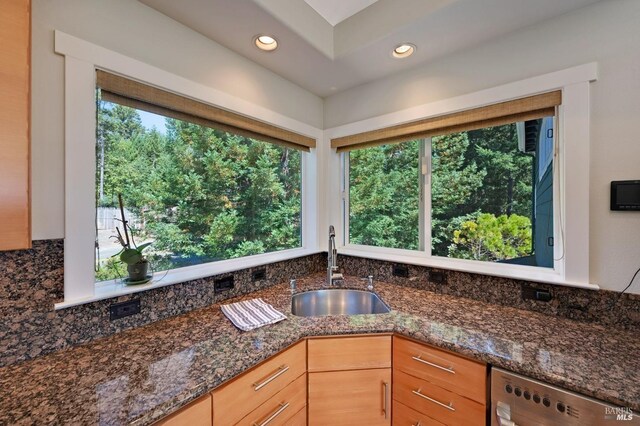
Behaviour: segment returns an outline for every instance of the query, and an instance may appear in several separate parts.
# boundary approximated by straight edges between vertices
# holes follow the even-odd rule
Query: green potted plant
[[[118,242],[122,246],[122,250],[114,255],[113,257],[119,256],[120,260],[127,265],[128,278],[125,282],[138,284],[150,281],[149,270],[149,262],[144,256],[143,251],[153,243],[149,242],[138,245],[136,244],[133,237],[133,232],[125,217],[123,203],[121,193],[118,197],[121,216],[120,222],[122,222],[123,232],[116,226],[117,235],[113,236]]]

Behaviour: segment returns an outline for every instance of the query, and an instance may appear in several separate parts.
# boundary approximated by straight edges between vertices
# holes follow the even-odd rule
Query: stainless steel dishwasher
[[[498,368],[492,368],[491,377],[491,425],[496,426],[540,426],[559,425],[563,426],[620,425],[640,425],[640,416],[628,409],[612,405]]]

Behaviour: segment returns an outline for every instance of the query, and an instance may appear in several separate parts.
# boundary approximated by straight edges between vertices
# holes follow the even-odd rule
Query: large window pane
[[[553,266],[553,116],[547,118],[436,137],[432,138],[432,254],[437,256],[548,267]]]
[[[421,140],[375,147],[351,151],[347,157],[349,162],[349,243],[392,248],[419,249],[419,209],[420,198],[419,175],[419,153]]]
[[[123,265],[114,256],[120,248],[112,237],[118,225],[117,195],[121,193],[138,243],[153,242],[147,252],[154,270],[159,271],[256,254],[301,247],[301,152],[294,150],[177,120],[163,117],[100,100],[98,112],[98,131],[96,155],[96,185],[98,252],[96,280],[100,281],[127,276]]]

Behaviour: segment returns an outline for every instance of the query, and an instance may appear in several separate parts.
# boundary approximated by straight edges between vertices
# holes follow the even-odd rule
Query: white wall
[[[592,87],[590,239],[591,243],[591,281],[609,289],[622,290],[640,263],[640,213],[611,213],[608,208],[610,180],[640,179],[640,135],[635,124],[640,122],[640,0],[606,0],[599,3],[529,28],[496,41],[420,66],[416,69],[334,95],[324,100],[324,129],[335,126],[593,61],[599,62],[600,78]],[[53,30],[57,29],[247,100],[316,127],[323,127],[323,100],[134,0],[34,0],[33,7],[32,203],[34,240],[64,237],[63,59],[53,53]],[[640,294],[640,284],[635,284],[631,291]]]
[[[325,100],[325,129],[331,127],[479,90],[593,61],[599,63],[599,80],[591,86],[591,156],[590,173],[590,280],[606,289],[623,290],[640,264],[640,213],[618,213],[609,211],[609,184],[611,180],[640,179],[640,5],[639,0],[606,0],[469,50],[461,52],[403,73],[333,95]],[[630,291],[640,294],[640,281]]]
[[[53,29],[59,30],[158,67],[194,81],[218,89],[318,128],[322,128],[323,100],[275,74],[134,0],[35,0],[33,4],[32,37],[32,221],[34,239],[62,238],[64,234],[64,172],[63,57],[54,54]]]

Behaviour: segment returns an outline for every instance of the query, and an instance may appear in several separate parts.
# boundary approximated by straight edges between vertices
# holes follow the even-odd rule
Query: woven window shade
[[[555,115],[555,108],[561,104],[561,90],[505,102],[446,115],[417,121],[390,127],[337,138],[331,140],[331,147],[340,152],[400,142],[449,134],[524,121]]]
[[[112,102],[153,113],[207,127],[299,150],[308,151],[316,146],[316,140],[312,138],[231,112],[173,93],[97,69],[97,85],[101,90],[101,98],[106,101]]]

